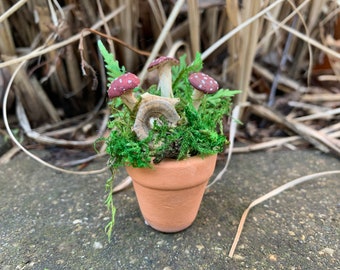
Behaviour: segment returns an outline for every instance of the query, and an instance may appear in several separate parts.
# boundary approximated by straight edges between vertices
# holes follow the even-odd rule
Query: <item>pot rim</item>
[[[169,190],[184,189],[199,185],[208,181],[215,168],[217,154],[203,157],[199,156],[195,156],[184,160],[164,160],[160,163],[155,165],[151,168],[144,168],[126,167],[126,170],[134,182],[136,182],[140,185],[154,189],[162,189]]]

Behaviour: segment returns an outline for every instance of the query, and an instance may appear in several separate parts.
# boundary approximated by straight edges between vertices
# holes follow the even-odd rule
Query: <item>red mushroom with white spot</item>
[[[108,95],[110,99],[117,97],[121,97],[122,100],[125,105],[132,111],[137,101],[133,93],[133,89],[137,87],[139,85],[140,81],[138,77],[135,74],[131,73],[127,73],[125,74],[120,76],[113,80],[108,90]]]
[[[159,79],[158,88],[161,92],[161,96],[165,97],[169,97],[171,98],[173,97],[172,88],[172,78],[171,67],[175,65],[179,65],[179,61],[176,59],[172,57],[165,56],[161,56],[151,62],[148,68],[148,72],[153,70],[158,69]]]
[[[193,104],[197,111],[200,105],[201,101],[201,100],[204,94],[212,94],[218,91],[219,90],[219,86],[216,80],[206,74],[205,74],[201,72],[196,72],[198,73],[192,73],[189,77],[189,81],[190,83],[194,88],[192,99],[193,99]]]

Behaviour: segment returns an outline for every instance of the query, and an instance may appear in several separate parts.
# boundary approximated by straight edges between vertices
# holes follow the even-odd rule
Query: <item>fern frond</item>
[[[108,52],[101,40],[98,40],[98,47],[100,52],[103,57],[105,64],[106,69],[109,83],[110,83],[116,78],[124,74],[126,71],[124,66],[120,66],[118,61],[114,59],[113,54]]]

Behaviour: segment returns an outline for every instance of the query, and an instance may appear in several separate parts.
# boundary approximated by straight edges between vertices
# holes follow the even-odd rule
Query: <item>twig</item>
[[[141,72],[139,77],[140,77],[141,82],[143,82],[147,71],[147,69],[152,60],[156,57],[159,52],[164,41],[176,19],[185,1],[186,0],[178,0],[175,5],[170,14],[156,42],[153,47],[152,51],[147,60]]]
[[[233,153],[245,153],[250,152],[257,151],[269,148],[276,147],[289,143],[296,141],[302,138],[299,136],[289,136],[291,137],[275,139],[269,141],[253,144],[246,146],[240,147],[236,147],[232,149]],[[225,151],[225,153],[229,153],[229,149]]]
[[[125,178],[118,184],[118,185],[114,187],[112,192],[115,193],[119,192],[125,189],[130,186],[132,182],[132,178],[129,176]]]
[[[4,62],[0,63],[0,68],[1,68],[15,64],[17,64],[45,54],[49,52],[66,46],[67,45],[77,41],[83,37],[89,35],[90,33],[91,32],[85,33],[81,32],[69,38],[58,43],[56,43],[52,45],[45,48],[44,47],[40,47],[26,55],[8,60]],[[123,5],[113,11],[105,17],[105,20],[99,21],[96,24],[92,25],[90,29],[96,29],[102,26],[105,22],[110,20],[116,16],[126,8],[125,5]]]
[[[299,135],[304,139],[313,145],[318,149],[326,153],[331,152],[340,158],[340,149],[337,145],[333,144],[331,139],[326,135],[319,132],[303,124],[296,121],[287,119],[278,112],[273,109],[268,107],[264,105],[259,105],[255,104],[250,107],[256,114],[271,120],[283,126],[287,129]]]
[[[292,79],[288,77],[283,74],[281,74],[278,78],[278,89],[285,90],[287,90],[284,92],[288,92],[287,89],[288,88],[292,90],[297,91],[300,93],[303,93],[307,91],[307,88],[295,80]],[[253,64],[253,68],[254,72],[265,78],[267,80],[272,82],[274,80],[274,76],[269,70],[262,66],[258,63],[254,62]]]
[[[231,151],[235,154],[240,153],[245,153],[249,152],[258,151],[274,147],[278,147],[289,143],[302,141],[301,140],[303,139],[299,136],[288,136],[290,137],[283,138],[273,139],[269,141],[253,144],[241,147],[234,147]],[[327,134],[332,139],[337,138],[339,135],[340,131],[336,131],[332,132],[332,130],[328,130],[329,126],[325,128],[318,131]],[[227,153],[231,150],[226,149],[227,150],[223,153]]]
[[[107,169],[107,167],[101,168],[103,169],[88,171],[76,171],[66,170],[62,168],[57,167],[45,161],[28,151],[16,138],[12,132],[8,122],[7,113],[7,102],[10,90],[11,87],[16,76],[20,69],[24,66],[25,62],[26,61],[22,61],[17,67],[14,71],[7,85],[7,87],[4,94],[3,101],[3,118],[6,129],[8,133],[8,134],[14,143],[26,154],[41,164],[52,169],[62,172],[72,174],[82,175],[97,174],[104,173]]]
[[[340,53],[339,53],[334,50],[333,50],[322,44],[316,40],[307,36],[292,28],[287,26],[276,20],[272,18],[268,17],[266,17],[266,19],[275,24],[281,28],[285,30],[294,34],[295,36],[308,43],[335,58],[340,59]]]
[[[278,67],[277,71],[273,79],[272,85],[270,91],[269,99],[267,105],[270,107],[274,104],[275,100],[276,93],[277,87],[281,73],[281,72],[286,64],[288,57],[288,51],[290,47],[292,40],[292,33],[288,33],[288,37],[284,47],[284,51],[283,51],[281,60]],[[292,28],[295,28],[297,23],[297,16],[293,17]]]
[[[333,94],[307,94],[302,96],[302,101],[319,103],[322,102],[329,102],[329,101],[333,102],[340,101],[340,92],[339,94],[335,93],[331,93]]]
[[[235,235],[233,243],[229,252],[229,257],[233,257],[236,248],[242,232],[244,225],[246,219],[249,211],[255,206],[267,200],[268,199],[273,197],[284,191],[297,185],[316,178],[325,176],[329,175],[340,174],[340,170],[336,170],[334,171],[327,171],[313,174],[301,177],[291,181],[279,187],[260,197],[252,202],[245,211],[244,211],[239,224],[236,235]]]
[[[0,16],[0,23],[6,19],[10,16],[15,12],[28,1],[26,0],[21,0],[19,1],[13,5],[4,13]]]
[[[105,34],[94,29],[89,28],[85,28],[81,31],[84,32],[90,32],[97,35],[101,36],[107,39],[112,40],[134,52],[141,55],[146,56],[150,56],[151,53],[147,51],[141,50],[132,46],[116,37]],[[79,49],[83,49],[82,45]]]
[[[26,102],[25,104],[27,108],[31,111],[31,115],[33,119],[37,120],[38,119],[46,119],[47,117],[54,122],[59,122],[60,118],[57,112],[50,99],[44,91],[42,87],[38,81],[35,77],[29,78],[25,70],[21,69],[18,73],[15,78],[15,84],[18,88],[18,91],[16,92],[17,96],[25,97]],[[11,75],[15,69],[15,66],[10,66],[8,69]],[[30,99],[35,100],[35,104],[26,101]],[[8,60],[6,59],[11,59],[10,57],[3,55],[2,58]]]
[[[335,108],[337,109],[333,109],[321,112],[318,112],[314,114],[309,115],[296,118],[294,120],[299,122],[303,121],[316,119],[323,118],[329,118],[331,116],[338,114],[340,114],[340,108]]]
[[[280,1],[276,1],[264,9],[259,12],[254,16],[248,19],[236,27],[209,47],[209,48],[204,51],[201,56],[203,61],[204,60],[217,49],[233,36],[244,28],[252,23],[264,15],[276,6],[282,2],[284,1],[282,0],[278,0]]]
[[[229,163],[231,159],[234,142],[238,124],[236,121],[238,115],[241,108],[249,105],[249,103],[245,103],[245,104],[236,105],[232,112],[232,119],[236,119],[231,121],[230,128],[229,143],[227,160],[224,167],[218,174],[215,178],[206,188],[207,189],[208,189],[218,181],[220,180],[227,170]]]
[[[71,125],[76,123],[78,124],[84,118],[88,118],[91,113],[92,115],[92,110],[91,112],[79,115],[74,116],[69,118],[64,119],[59,122],[50,124],[46,124],[42,126],[38,127],[34,129],[33,130],[39,133],[45,133],[43,134],[50,132],[51,130],[60,129],[63,127],[61,126]]]
[[[181,40],[179,40],[175,42],[171,47],[167,55],[173,57],[175,57],[176,53],[177,52],[179,48],[183,46],[185,48],[186,54],[188,58],[188,61],[191,62],[190,57],[191,59],[190,53],[190,49],[189,51],[188,45],[187,43]]]
[[[78,165],[89,162],[99,157],[102,157],[106,155],[106,153],[100,153],[98,154],[89,156],[89,157],[84,158],[70,161],[60,164],[60,166],[65,167],[70,167]]]
[[[0,157],[0,164],[5,164],[9,162],[13,156],[17,154],[20,150],[20,148],[16,146],[13,146],[13,147]]]
[[[331,125],[322,129],[321,131],[325,133],[330,133],[335,131],[339,131],[340,129],[340,122],[337,123],[333,125]]]
[[[105,16],[102,5],[100,0],[96,0],[97,5],[98,9],[99,16],[103,19]],[[115,48],[113,42],[110,40],[108,40],[108,44],[109,44],[110,51],[113,55],[115,58]],[[111,34],[110,33],[110,29],[106,21],[103,26],[104,29],[107,35]]]
[[[37,132],[32,130],[26,114],[24,109],[18,96],[17,98],[16,107],[17,115],[19,122],[21,126],[24,130],[26,135],[30,138],[40,143],[47,144],[57,145],[62,146],[85,146],[92,145],[95,141],[97,139],[97,135],[84,141],[77,141],[71,140],[57,139],[53,138],[40,134]]]
[[[308,111],[311,113],[315,113],[324,112],[329,110],[329,108],[316,105],[302,102],[294,101],[288,101],[288,105],[291,107],[293,107],[307,110]],[[293,118],[296,120],[299,118]]]

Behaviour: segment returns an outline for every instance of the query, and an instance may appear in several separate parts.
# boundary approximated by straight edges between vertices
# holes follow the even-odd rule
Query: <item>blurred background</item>
[[[145,88],[158,80],[154,75],[145,72],[145,68],[152,59],[160,55],[171,55],[178,58],[185,53],[189,62],[200,51],[204,60],[204,72],[215,78],[223,88],[243,90],[234,101],[234,106],[240,105],[241,109],[237,117],[244,123],[237,128],[235,152],[266,151],[284,147],[292,150],[312,147],[324,152],[340,157],[340,1],[312,0],[287,1],[263,0],[244,1],[230,0],[99,0],[95,1],[85,0],[27,0],[23,1],[1,0],[0,5],[0,102],[1,109],[0,132],[0,162],[8,162],[19,149],[10,140],[6,124],[10,127],[17,140],[28,149],[46,149],[50,151],[49,161],[60,166],[71,166],[73,161],[94,155],[93,142],[99,137],[105,135],[108,116],[106,91],[107,83],[104,64],[97,48],[97,42],[100,38],[116,58],[129,71],[141,76]],[[230,119],[225,119],[225,132],[228,137]]]

